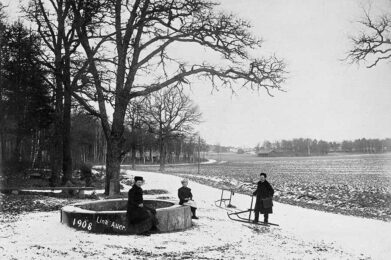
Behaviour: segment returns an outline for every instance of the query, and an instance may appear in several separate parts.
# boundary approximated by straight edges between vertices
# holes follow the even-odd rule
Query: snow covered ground
[[[277,203],[274,207],[274,214],[270,216],[270,222],[279,223],[281,227],[267,227],[235,222],[228,219],[226,211],[215,206],[214,202],[220,198],[222,191],[190,181],[189,186],[199,207],[198,212],[200,219],[193,222],[193,227],[182,232],[155,234],[148,237],[140,236],[126,236],[94,234],[75,230],[61,224],[59,212],[46,212],[30,213],[19,216],[15,221],[7,222],[2,221],[4,216],[0,216],[0,259],[161,259],[391,259],[391,223],[381,221],[328,213]],[[175,198],[180,184],[179,177],[157,173],[127,171],[129,175],[142,175],[146,181],[144,189],[163,189],[169,191],[168,197]],[[241,209],[248,209],[251,200],[249,196],[234,194],[232,204]]]

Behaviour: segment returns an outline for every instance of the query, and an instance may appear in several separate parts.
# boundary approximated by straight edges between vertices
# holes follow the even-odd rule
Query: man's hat
[[[135,182],[139,181],[143,181],[143,177],[139,176],[135,176],[134,179]]]

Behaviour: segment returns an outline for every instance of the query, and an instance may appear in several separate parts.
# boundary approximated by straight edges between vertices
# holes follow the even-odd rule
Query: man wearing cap
[[[134,183],[131,189],[129,190],[128,195],[127,216],[129,224],[137,224],[150,218],[154,225],[158,224],[157,223],[155,216],[156,211],[152,209],[145,207],[143,203],[143,191],[141,187],[143,184],[143,177],[135,176],[134,179]]]
[[[260,180],[257,184],[257,188],[253,193],[254,197],[256,194],[256,204],[254,210],[255,217],[253,223],[258,223],[259,219],[259,213],[263,214],[264,216],[264,223],[267,224],[268,222],[268,217],[272,212],[272,198],[274,194],[274,190],[270,184],[266,179],[267,175],[265,173],[261,173],[260,176]]]

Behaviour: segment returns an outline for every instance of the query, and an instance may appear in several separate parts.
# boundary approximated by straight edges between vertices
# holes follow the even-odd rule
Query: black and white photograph
[[[334,259],[391,260],[391,0],[0,0],[0,260],[159,259],[244,259]]]

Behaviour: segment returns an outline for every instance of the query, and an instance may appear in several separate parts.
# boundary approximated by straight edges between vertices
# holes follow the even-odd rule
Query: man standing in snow
[[[272,212],[272,198],[274,194],[274,190],[270,184],[266,179],[267,175],[265,173],[261,173],[260,176],[260,180],[257,185],[257,189],[253,192],[254,197],[256,194],[256,204],[254,210],[255,217],[253,223],[258,223],[259,219],[259,213],[264,214],[264,223],[267,224],[268,222],[268,217]]]

